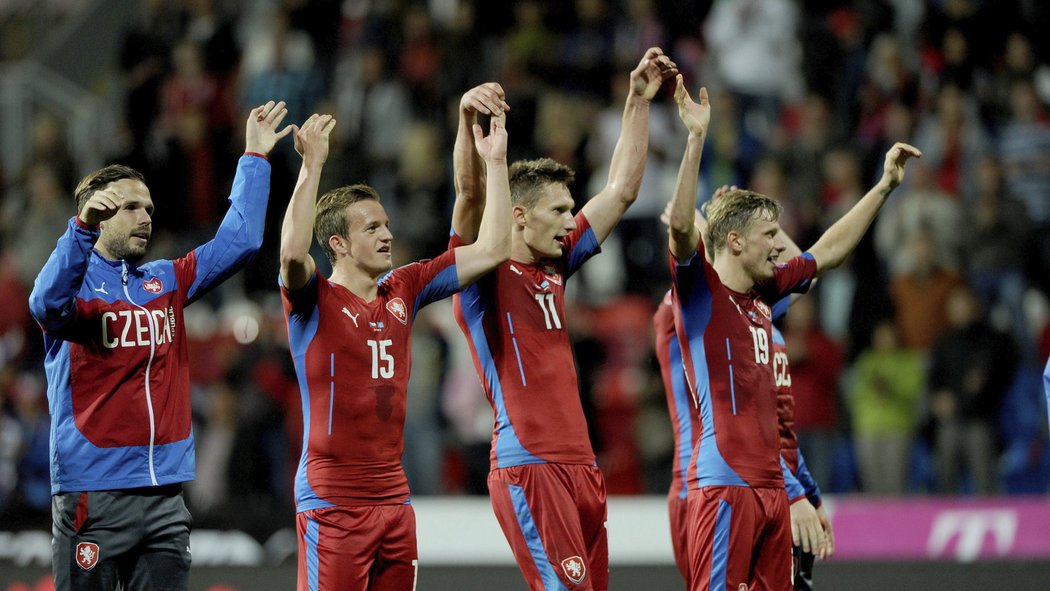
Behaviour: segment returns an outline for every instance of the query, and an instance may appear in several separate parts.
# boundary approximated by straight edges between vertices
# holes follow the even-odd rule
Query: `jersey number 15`
[[[371,350],[372,356],[371,377],[375,379],[381,378],[388,379],[394,376],[394,358],[391,354],[387,352],[387,347],[392,345],[392,340],[367,340],[367,343]]]

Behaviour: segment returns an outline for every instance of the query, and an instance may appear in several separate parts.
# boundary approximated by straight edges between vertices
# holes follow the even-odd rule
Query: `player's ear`
[[[519,204],[512,207],[512,217],[516,226],[523,227],[526,225],[526,219],[525,214],[526,212],[525,207]]]
[[[727,234],[726,241],[726,245],[730,252],[737,254],[743,251],[743,237],[741,233],[735,230],[730,230]]]
[[[328,243],[333,252],[337,255],[337,259],[342,256],[343,257],[348,256],[350,248],[349,241],[338,235],[333,235],[328,238]]]

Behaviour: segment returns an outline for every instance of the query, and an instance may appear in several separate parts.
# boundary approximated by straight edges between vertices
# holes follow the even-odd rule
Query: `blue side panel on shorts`
[[[318,522],[307,516],[307,525],[304,540],[306,548],[306,555],[307,585],[309,591],[318,591],[319,566],[318,550],[319,534],[319,526]]]
[[[496,426],[497,436],[494,450],[497,460],[497,467],[502,468],[530,464],[540,464],[546,462],[525,449],[521,443],[509,418],[503,396],[500,380],[484,329],[484,303],[478,292],[480,287],[475,283],[466,288],[461,299],[461,306],[464,318],[470,332],[469,336],[474,346],[478,359],[482,365],[487,386],[492,393],[494,406],[496,407]]]
[[[529,507],[524,490],[521,486],[508,485],[508,487],[519,525],[524,538],[543,581],[544,587],[547,591],[567,591],[567,587],[564,586],[554,571],[543,545]]]
[[[712,549],[712,567],[709,590],[725,591],[727,583],[727,565],[729,549],[732,509],[731,505],[724,500],[720,500],[716,516]]]

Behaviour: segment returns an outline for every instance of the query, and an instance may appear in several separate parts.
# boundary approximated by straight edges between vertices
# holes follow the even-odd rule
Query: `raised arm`
[[[477,121],[477,114],[499,117],[511,109],[505,101],[504,91],[498,83],[490,82],[474,87],[462,96],[460,103],[459,119],[453,154],[454,182],[456,196],[452,219],[452,230],[467,244],[476,241],[485,203],[484,164],[475,147],[472,127]]]
[[[702,237],[701,230],[696,224],[697,214],[695,207],[697,187],[697,180],[703,147],[710,119],[710,106],[706,88],[701,88],[698,95],[698,102],[693,101],[686,90],[682,76],[678,74],[676,82],[675,99],[680,117],[688,132],[688,138],[669,211],[669,247],[675,259],[683,262],[688,260],[693,256]]]
[[[816,261],[818,274],[839,266],[854,249],[886,201],[891,192],[902,183],[907,159],[914,157],[921,157],[921,152],[913,146],[898,142],[887,152],[884,164],[884,173],[879,182],[855,205],[828,229],[808,251]]]
[[[459,283],[461,288],[475,281],[509,259],[511,244],[511,227],[509,175],[506,157],[507,145],[507,133],[505,127],[505,116],[491,117],[489,136],[485,137],[480,125],[475,123],[472,128],[477,151],[486,164],[486,195],[485,206],[476,242],[456,248],[456,264]]]
[[[277,142],[292,132],[295,126],[289,125],[280,130],[281,122],[288,113],[284,102],[269,102],[252,110],[247,117],[245,132],[245,153],[239,160],[229,199],[230,205],[213,239],[195,249],[192,256],[176,260],[176,267],[186,272],[187,303],[191,303],[246,265],[258,251],[263,241],[265,218],[270,189],[270,165],[266,158]]]
[[[650,48],[639,64],[630,74],[631,88],[627,98],[622,121],[621,133],[613,153],[606,186],[583,206],[583,211],[599,243],[604,241],[629,207],[637,198],[645,167],[648,145],[649,105],[664,80],[677,74],[677,66],[658,48]]]
[[[283,285],[290,290],[301,288],[308,282],[315,272],[315,263],[309,252],[313,239],[313,229],[318,188],[323,166],[329,151],[329,136],[337,121],[330,115],[313,114],[294,135],[295,147],[303,160],[298,178],[282,224],[280,250],[280,274]]]

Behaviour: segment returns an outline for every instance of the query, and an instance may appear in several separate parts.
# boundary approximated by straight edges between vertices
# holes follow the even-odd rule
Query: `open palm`
[[[677,83],[675,93],[675,100],[678,107],[679,115],[689,132],[693,134],[706,135],[710,120],[710,105],[706,88],[702,86],[699,92],[697,101],[693,101],[685,88],[683,77],[679,74],[677,78]]]
[[[479,155],[487,161],[506,160],[508,134],[505,127],[505,116],[491,117],[489,135],[484,137],[482,127],[478,124],[473,124],[473,131],[475,138],[475,144]]]

